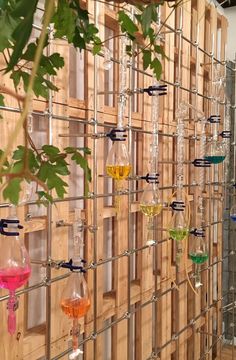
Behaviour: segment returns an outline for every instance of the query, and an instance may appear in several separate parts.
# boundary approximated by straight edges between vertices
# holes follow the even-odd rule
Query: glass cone
[[[9,235],[0,235],[0,246],[1,250],[0,257],[0,287],[9,290],[10,297],[7,304],[8,312],[8,330],[11,335],[15,334],[16,328],[16,318],[15,311],[18,306],[18,301],[15,292],[16,290],[27,282],[30,276],[31,271],[30,262],[29,256],[25,247],[18,236],[7,234]],[[7,224],[7,227],[3,229],[9,233],[13,233],[18,231],[18,223],[14,223],[10,224]],[[11,216],[6,220],[18,220],[16,216]]]
[[[169,232],[169,236],[174,240],[178,242],[183,240],[187,237],[189,232],[188,223],[185,217],[184,212],[180,211],[175,211],[170,224],[168,232]]]
[[[80,354],[82,353],[79,349],[79,342],[80,326],[78,320],[86,315],[91,305],[89,292],[87,284],[85,278],[81,272],[72,272],[67,280],[66,285],[62,294],[61,305],[62,310],[67,316],[73,320],[72,335],[72,342],[73,352],[69,356],[70,359],[77,359]]]
[[[160,198],[159,191],[157,185],[158,184],[154,184],[150,183],[146,187],[142,195],[140,202],[140,208],[143,214],[147,216],[152,218],[160,214],[160,213],[162,209],[162,204]]]
[[[111,149],[108,155],[106,163],[106,171],[109,176],[116,180],[122,180],[127,179],[131,171],[131,167],[130,160],[126,145],[123,141],[115,141],[113,144]]]
[[[195,271],[195,287],[198,288],[202,285],[201,280],[201,276],[200,272],[201,268],[201,264],[205,263],[208,259],[208,252],[206,246],[205,239],[202,237],[193,237],[193,238],[190,244],[190,249],[189,256],[192,261],[195,265],[196,266]]]
[[[236,221],[236,204],[234,205],[233,205],[230,211],[230,217],[235,223]]]
[[[222,141],[213,140],[212,142],[207,145],[206,150],[205,159],[209,161],[210,163],[214,164],[218,164],[224,161],[224,160],[226,156],[225,151],[225,147]]]

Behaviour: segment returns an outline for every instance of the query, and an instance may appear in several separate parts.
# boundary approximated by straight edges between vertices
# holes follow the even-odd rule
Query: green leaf
[[[64,59],[59,53],[53,53],[49,58],[53,66],[57,69],[63,68],[64,64],[65,64]]]
[[[14,178],[10,180],[6,187],[3,191],[3,196],[5,200],[9,200],[10,203],[14,205],[17,205],[19,201],[19,196],[21,189],[21,183],[22,179],[20,178]]]
[[[163,60],[166,56],[164,50],[164,48],[163,47],[159,45],[155,45],[154,49],[156,53],[160,54],[162,57]]]
[[[25,150],[24,146],[20,145],[16,148],[18,149],[14,151],[13,154],[12,159],[17,160],[22,160],[24,156]]]
[[[118,12],[118,20],[121,26],[122,33],[123,32],[127,32],[129,35],[134,36],[135,32],[139,31],[138,30],[138,28],[135,24],[123,10]]]
[[[99,54],[100,50],[101,52],[102,44],[101,43],[95,44],[97,43],[95,43],[92,50],[93,55],[95,55]]]
[[[5,106],[4,99],[4,97],[1,93],[0,95],[0,106]]]
[[[145,71],[150,65],[152,60],[152,55],[151,50],[144,50],[142,51],[143,53],[143,67]]]
[[[153,12],[153,4],[149,4],[151,5],[146,6],[142,14],[141,19],[142,17],[142,23],[141,21],[144,36],[146,36],[148,33],[149,29],[151,25]]]
[[[42,146],[42,149],[45,154],[49,156],[54,155],[52,156],[57,155],[61,152],[60,151],[59,148],[52,145],[46,145]]]
[[[70,44],[73,40],[74,34],[75,34],[76,20],[76,15],[75,11],[71,8],[69,2],[65,0],[59,0],[58,3],[58,7],[56,12],[53,17],[52,22],[54,22],[55,32],[54,36],[56,37],[54,38],[61,38],[65,36]]]
[[[58,88],[50,81],[46,79],[44,79],[44,81],[48,88],[54,91],[59,91],[59,88]]]
[[[155,58],[152,62],[150,66],[151,68],[151,70],[152,68],[157,79],[157,80],[161,80],[160,79],[162,72],[162,65],[158,58]]]
[[[45,205],[47,205],[48,202],[51,203],[53,202],[53,197],[51,195],[44,191],[37,191],[36,193],[38,194],[39,200],[44,200],[44,197],[46,201],[42,203]]]
[[[0,35],[0,52],[1,52],[5,49],[11,47],[11,45],[13,41],[12,35],[17,25],[17,21],[11,17],[8,11],[6,10],[7,11],[2,11],[2,13],[0,15],[0,30],[1,28]]]
[[[32,0],[29,2],[27,2],[27,11],[25,11],[25,16],[17,26],[14,31],[12,35],[15,41],[14,47],[13,48],[13,52],[10,58],[10,60],[7,67],[7,72],[13,69],[14,66],[16,65],[22,54],[23,50],[27,43],[31,34],[33,23],[34,13],[35,13],[38,0]]]

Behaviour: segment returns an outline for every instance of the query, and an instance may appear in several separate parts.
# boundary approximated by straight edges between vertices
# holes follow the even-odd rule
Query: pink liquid
[[[3,270],[0,269],[0,288],[4,288],[13,291],[25,284],[29,278],[30,274],[31,271],[29,267],[14,267],[10,268],[7,268]]]

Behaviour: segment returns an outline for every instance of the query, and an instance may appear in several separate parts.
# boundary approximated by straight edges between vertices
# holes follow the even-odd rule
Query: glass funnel
[[[76,359],[81,352],[79,349],[79,338],[80,330],[79,319],[84,317],[87,313],[91,305],[88,287],[85,279],[83,273],[72,271],[67,281],[66,285],[62,294],[61,303],[61,309],[69,318],[73,320],[72,335],[72,342],[73,352],[70,356],[70,359]]]
[[[236,221],[236,204],[232,206],[230,212],[230,217],[235,223]]]
[[[190,247],[189,257],[196,266],[195,271],[195,287],[198,288],[202,286],[201,279],[200,271],[201,269],[201,264],[205,263],[208,259],[208,252],[206,246],[205,238],[203,237],[194,237],[191,242]]]
[[[224,161],[224,160],[226,156],[225,151],[225,147],[222,141],[213,140],[212,142],[208,144],[206,148],[205,159],[209,161],[210,163],[214,164],[218,164]]]
[[[182,211],[175,211],[170,223],[168,231],[170,238],[176,241],[177,245],[176,258],[177,263],[179,263],[183,253],[183,246],[182,242],[186,239],[189,233],[189,228],[188,221],[184,212]]]
[[[162,209],[162,203],[161,201],[158,187],[156,183],[149,183],[146,187],[142,195],[140,202],[140,209],[143,214],[148,218],[148,223],[147,227],[148,233],[147,240],[147,244],[152,245],[155,240],[154,241],[154,236],[153,232],[154,230],[154,226],[153,221],[155,216],[159,215]]]
[[[10,296],[7,304],[8,312],[8,330],[11,335],[15,334],[16,328],[16,317],[15,312],[18,307],[18,302],[17,298],[15,294],[16,289],[27,283],[30,276],[31,271],[30,262],[29,256],[25,247],[23,243],[20,239],[18,235],[19,219],[14,215],[10,215],[7,219],[3,221],[2,235],[0,237],[0,246],[1,250],[0,257],[0,288],[3,288],[9,290],[9,294]]]

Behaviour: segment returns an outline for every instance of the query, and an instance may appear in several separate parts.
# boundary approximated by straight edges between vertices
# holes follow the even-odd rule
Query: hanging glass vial
[[[22,286],[26,284],[30,276],[31,270],[29,256],[25,247],[19,236],[18,228],[19,230],[23,227],[19,225],[19,221],[16,215],[15,207],[12,207],[8,219],[1,219],[1,225],[0,246],[1,250],[0,257],[0,287],[9,290],[9,299],[7,303],[8,315],[8,331],[12,336],[16,330],[16,316],[15,312],[18,307],[18,300],[15,294],[15,291]]]
[[[201,237],[194,237],[193,241],[191,241],[191,245],[189,255],[190,258],[195,265],[195,287],[198,288],[202,286],[201,279],[201,275],[200,273],[201,269],[201,265],[207,261],[208,259],[208,253],[205,238],[200,236]]]
[[[230,213],[230,217],[232,221],[236,222],[236,204],[234,204],[231,208]]]
[[[209,162],[213,164],[217,164],[222,163],[225,159],[226,156],[224,143],[222,141],[218,141],[217,138],[213,138],[213,140],[206,146],[206,150],[205,159],[209,161]]]
[[[73,320],[72,333],[72,344],[73,352],[69,356],[70,359],[75,359],[82,353],[79,347],[79,342],[80,328],[79,319],[83,318],[87,313],[89,309],[91,304],[89,291],[87,283],[84,277],[83,262],[80,254],[82,250],[83,246],[83,241],[82,237],[83,231],[83,223],[82,219],[77,217],[76,221],[73,225],[73,239],[74,243],[73,250],[73,263],[72,260],[69,262],[71,273],[68,278],[64,289],[62,294],[61,301],[61,309],[69,318]]]

